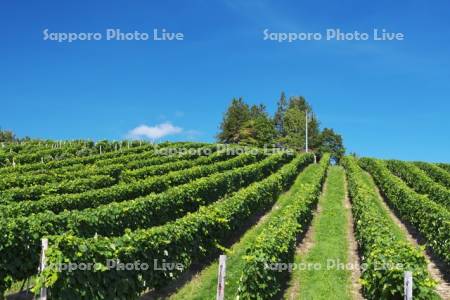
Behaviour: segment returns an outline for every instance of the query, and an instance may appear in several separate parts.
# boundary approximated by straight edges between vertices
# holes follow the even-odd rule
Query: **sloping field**
[[[338,166],[329,167],[329,154],[316,158],[310,153],[197,143],[130,144],[123,142],[103,144],[101,150],[95,145],[79,142],[8,145],[0,151],[0,283],[1,294],[16,300],[21,290],[37,292],[46,287],[50,299],[216,299],[218,259],[220,254],[228,255],[224,299],[329,299],[334,296],[344,299],[403,299],[403,272],[412,271],[414,280],[413,291],[414,299],[449,299],[448,275],[450,256],[449,174],[444,164],[344,157]],[[40,273],[42,239],[48,239],[44,270]]]

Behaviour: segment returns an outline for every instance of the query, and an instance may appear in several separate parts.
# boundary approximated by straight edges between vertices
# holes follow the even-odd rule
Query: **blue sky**
[[[282,90],[288,95],[303,95],[312,105],[323,127],[331,127],[343,135],[347,150],[361,155],[412,160],[449,161],[450,103],[450,3],[446,1],[334,1],[196,1],[3,1],[0,5],[0,127],[14,130],[20,136],[60,139],[86,138],[95,139],[122,139],[139,126],[157,135],[169,132],[163,139],[213,141],[224,111],[232,97],[241,96],[250,103],[264,103],[272,113]],[[263,31],[266,27],[271,32],[323,32],[328,28],[372,33],[373,28],[405,33],[405,41],[300,41],[289,43],[263,40]],[[43,40],[43,31],[46,27],[51,32],[104,32],[108,28],[118,28],[122,31],[152,32],[154,28],[184,33],[184,41],[80,41],[61,43]]]

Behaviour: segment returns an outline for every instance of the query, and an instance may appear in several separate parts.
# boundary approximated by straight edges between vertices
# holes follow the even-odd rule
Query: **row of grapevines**
[[[202,156],[196,159],[192,159],[198,156],[198,154],[192,155],[175,156],[176,159],[172,159],[173,163],[168,163],[160,165],[150,165],[148,166],[130,170],[130,169],[125,170],[121,175],[121,181],[130,182],[143,179],[150,176],[161,175],[175,170],[179,170],[210,163],[213,161],[218,161],[230,156],[231,155],[236,155],[236,153],[231,154],[224,151],[219,151],[214,154],[207,156]]]
[[[15,167],[6,167],[0,169],[0,174],[15,173],[25,173],[33,171],[44,171],[69,166],[76,164],[89,164],[101,159],[113,158],[121,156],[125,154],[138,153],[154,149],[154,146],[146,144],[145,145],[128,149],[125,149],[121,151],[92,155],[84,157],[79,157],[53,161],[41,163],[42,162],[34,163],[35,164],[18,165]]]
[[[17,164],[23,165],[37,163],[43,161],[41,160],[47,161],[53,158],[70,158],[74,157],[77,152],[84,147],[80,144],[76,144],[61,148],[45,149],[32,149],[35,151],[26,152],[28,151],[22,151],[19,153],[6,153],[2,156],[0,156],[0,163],[5,164],[11,164],[13,160]]]
[[[450,164],[443,163],[439,163],[438,166],[442,168],[448,172],[450,172]]]
[[[364,158],[359,161],[361,166],[370,173],[376,182],[386,199],[397,212],[403,221],[407,222],[414,226],[427,241],[428,245],[438,257],[439,257],[448,265],[450,265],[450,213],[447,209],[424,196],[415,192],[404,182],[399,178],[392,174],[383,162],[375,159]]]
[[[36,173],[32,172],[26,173],[12,173],[0,179],[0,190],[4,190],[16,187],[22,188],[27,186],[34,185],[60,182],[64,180],[73,180],[88,177],[93,175],[118,175],[113,177],[117,178],[121,172],[117,173],[116,171],[112,174],[109,170],[122,170],[142,168],[148,166],[153,166],[178,160],[191,158],[216,151],[216,146],[209,146],[199,149],[191,154],[183,155],[177,155],[159,156],[153,151],[149,151],[137,153],[125,154],[118,157],[103,159],[96,161],[92,165],[78,164],[56,169],[46,170],[43,174],[41,170]]]
[[[29,152],[37,150],[46,149],[52,148],[54,146],[54,142],[52,141],[47,142],[29,141],[27,142],[25,141],[20,143],[16,142],[1,142],[0,145],[0,153],[16,153],[16,154],[20,153]]]
[[[37,200],[47,195],[62,194],[81,193],[89,190],[103,188],[111,186],[115,184],[120,180],[129,182],[144,178],[149,176],[162,175],[172,171],[180,170],[199,165],[209,164],[218,161],[224,160],[228,157],[226,152],[220,151],[209,156],[205,156],[195,159],[191,159],[197,156],[197,155],[163,157],[144,160],[152,165],[131,171],[125,170],[123,165],[116,165],[117,171],[113,172],[114,176],[97,175],[97,174],[86,177],[89,173],[83,172],[85,176],[73,179],[65,180],[58,182],[52,182],[42,185],[34,185],[21,188],[15,188],[4,191],[0,197],[3,202],[33,200]],[[111,166],[98,169],[97,173],[104,174],[104,169],[111,170]],[[139,165],[143,165],[144,161],[140,161]],[[191,160],[185,160],[190,156]],[[163,162],[162,165],[157,163]],[[33,179],[33,176],[28,177]]]
[[[61,156],[76,155],[86,155],[86,150],[93,147],[88,143],[79,141],[75,142],[33,141],[34,142],[28,141],[27,142],[9,143],[2,142],[0,149],[0,166],[8,166],[12,164],[13,158],[16,163],[30,163],[33,161],[38,162],[42,159],[49,160],[47,159],[60,158]],[[106,148],[104,152],[108,152]]]
[[[118,151],[81,157],[70,158],[61,160],[52,161],[45,163],[37,163],[24,165],[20,165],[15,167],[6,167],[0,169],[0,174],[11,173],[23,173],[33,171],[46,171],[52,169],[56,169],[77,164],[91,164],[101,160],[113,158],[119,158],[129,154],[135,154],[163,148],[171,148],[175,147],[179,148],[201,147],[206,145],[203,143],[172,143],[167,142],[156,145],[150,144],[144,144],[144,145]]]
[[[130,156],[128,157],[122,156],[108,160],[101,160],[96,162],[95,165],[99,167],[105,166],[118,163],[123,164],[129,163],[131,161],[136,161],[142,159],[146,157],[150,158],[159,157],[169,157],[176,158],[184,155],[187,157],[195,157],[203,155],[210,154],[218,149],[218,145],[206,145],[206,146],[202,143],[192,143],[184,146],[183,145],[183,149],[189,150],[193,152],[190,152],[178,154],[177,153],[170,155],[166,153],[165,149],[169,148],[170,149],[174,147],[173,145],[166,147],[160,147],[156,148],[150,153],[138,154],[134,156]],[[148,166],[147,164],[143,166]],[[169,151],[166,152],[169,153]]]
[[[20,155],[27,154],[34,150],[34,152],[48,151],[50,149],[48,148],[42,148],[30,147],[26,149],[22,147],[15,147],[14,151],[13,152],[13,148],[7,147],[9,148],[3,147],[5,148],[0,149],[0,166],[5,167],[10,166],[12,162],[14,157],[16,157]]]
[[[43,185],[35,185],[22,188],[15,188],[0,192],[0,204],[7,204],[11,202],[15,202],[29,200],[37,200],[43,197],[56,194],[64,194],[79,193],[94,189],[109,187],[117,183],[117,179],[108,175],[95,175],[85,178],[81,178],[74,180],[64,181],[56,183],[52,183]]]
[[[430,278],[427,272],[427,263],[421,249],[413,247],[410,243],[392,233],[390,229],[393,223],[387,216],[379,213],[379,196],[374,187],[367,184],[364,179],[365,175],[354,157],[346,157],[341,161],[347,172],[349,195],[351,199],[355,230],[355,236],[361,252],[362,266],[362,280],[363,292],[367,299],[394,299],[401,298],[403,294],[403,277],[404,271],[413,271],[414,282],[413,291],[415,299],[430,299],[433,294],[433,288],[435,284]]]
[[[182,147],[183,149],[198,148],[206,145],[202,143],[170,143],[166,142],[158,145],[148,144],[136,147],[113,152],[66,159],[47,162],[48,163],[39,163],[24,165],[20,165],[13,168],[6,168],[0,169],[0,174],[8,173],[23,174],[28,174],[32,173],[35,174],[46,173],[50,171],[57,172],[61,171],[63,172],[70,171],[72,167],[78,168],[79,166],[86,165],[96,164],[99,166],[114,164],[119,163],[124,163],[138,158],[143,159],[144,157],[149,158],[155,155],[156,151],[161,152],[162,150]],[[129,160],[125,160],[128,155]]]
[[[6,153],[6,152],[18,154],[29,153],[35,152],[41,150],[47,149],[62,148],[73,147],[77,146],[88,149],[96,149],[98,154],[99,147],[102,146],[102,150],[106,152],[113,151],[118,148],[127,147],[125,148],[141,146],[143,142],[141,141],[130,141],[126,140],[120,141],[109,141],[105,140],[97,142],[90,140],[69,140],[65,141],[45,140],[27,140],[29,141],[11,142],[0,142],[0,153],[2,152]]]
[[[239,298],[246,299],[273,299],[281,290],[287,278],[287,272],[279,272],[278,270],[267,268],[268,265],[280,263],[289,263],[293,261],[297,238],[300,233],[305,230],[305,224],[311,219],[313,209],[319,198],[329,162],[329,155],[325,154],[322,158],[319,165],[313,166],[315,170],[304,177],[302,184],[297,193],[295,201],[284,208],[276,218],[266,225],[253,244],[246,251],[245,262],[239,284],[238,293]]]
[[[386,161],[386,165],[393,174],[399,177],[409,185],[412,188],[419,193],[428,195],[429,199],[450,209],[450,190],[435,182],[431,178],[427,176],[425,172],[418,167],[411,163],[402,161],[394,160]]]
[[[11,189],[25,188],[30,186],[43,185],[51,183],[55,183],[89,177],[95,175],[108,175],[118,179],[123,167],[122,165],[112,165],[100,168],[81,165],[77,165],[77,170],[73,169],[73,173],[59,174],[51,172],[40,174],[13,174],[3,175],[0,179],[0,191],[5,191]]]
[[[195,211],[201,206],[209,204],[255,181],[261,180],[277,170],[284,164],[292,159],[292,155],[280,154],[274,154],[259,162],[197,179],[186,184],[169,189],[165,192],[118,203],[115,202],[92,209],[70,212],[61,215],[59,219],[67,217],[68,230],[75,232],[77,236],[91,236],[96,233],[107,236],[120,235],[127,228],[146,228],[159,225],[182,216],[189,212]],[[79,227],[74,228],[73,224]]]
[[[431,163],[421,162],[415,162],[415,165],[422,169],[423,170],[433,179],[437,182],[448,188],[450,188],[450,173],[443,169],[437,165]]]
[[[102,204],[124,201],[153,193],[161,192],[172,186],[179,185],[204,176],[224,170],[239,167],[258,160],[265,156],[261,153],[256,155],[247,153],[220,163],[216,163],[209,165],[196,166],[188,169],[171,172],[162,176],[155,176],[130,183],[122,183],[109,187],[101,189],[93,190],[78,194],[56,195],[46,197],[36,201],[28,201],[16,202],[5,205],[0,205],[0,216],[9,218],[19,216],[24,216],[48,210],[56,213],[65,210],[76,210],[92,207],[96,207]]]
[[[307,154],[296,158],[277,172],[263,180],[239,191],[232,196],[205,207],[201,207],[198,211],[165,225],[144,230],[139,230],[114,238],[99,237],[88,239],[81,239],[69,234],[50,237],[50,248],[46,253],[49,265],[55,266],[64,261],[75,263],[89,262],[97,267],[85,271],[75,270],[71,272],[50,268],[46,269],[39,278],[35,288],[38,289],[44,284],[49,287],[53,299],[135,299],[145,290],[163,286],[181,274],[194,263],[200,261],[210,254],[221,248],[220,244],[226,241],[247,222],[251,216],[270,207],[282,191],[292,184],[299,171],[305,164],[305,160],[311,161],[311,155]],[[134,264],[144,263],[149,264],[150,268],[137,267],[124,271],[107,265],[107,262],[129,263]],[[154,268],[154,262],[160,264],[165,261],[179,264],[182,268],[166,269]]]
[[[253,182],[264,178],[277,169],[284,163],[290,160],[292,156],[276,154],[258,163],[202,178],[178,187],[172,188],[163,193],[120,203],[113,203],[92,209],[64,212],[58,215],[49,212],[37,214],[27,217],[5,220],[1,226],[3,233],[0,242],[3,246],[0,250],[0,273],[7,274],[12,278],[18,280],[32,275],[39,258],[40,238],[46,235],[54,235],[70,232],[78,236],[92,236],[96,233],[107,236],[121,235],[128,229],[148,228],[152,226],[156,226],[183,216],[188,212],[197,210],[200,206],[211,203]],[[22,263],[12,266],[8,263],[13,259],[18,260]]]

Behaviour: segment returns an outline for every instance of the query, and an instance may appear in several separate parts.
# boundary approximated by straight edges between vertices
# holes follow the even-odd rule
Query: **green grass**
[[[327,264],[328,260],[338,261],[344,264],[348,263],[348,252],[349,246],[347,240],[347,224],[349,216],[347,211],[344,206],[345,192],[345,171],[340,167],[330,167],[325,185],[325,191],[322,195],[319,204],[321,211],[314,218],[310,228],[313,230],[312,246],[307,253],[303,255],[297,254],[295,258],[298,269],[293,272],[289,288],[285,295],[285,299],[351,299],[351,271],[334,268],[327,269]]]
[[[314,169],[320,167],[317,165],[310,165],[298,176],[294,184],[288,191],[281,195],[274,206],[271,211],[266,214],[260,221],[246,232],[240,240],[231,247],[230,251],[227,255],[227,271],[226,276],[225,299],[235,299],[239,281],[244,263],[243,257],[246,249],[250,246],[263,229],[265,224],[279,213],[280,209],[292,201],[296,197],[296,193],[300,187],[300,183],[305,183],[308,179],[309,175]],[[204,299],[206,300],[215,299],[217,280],[218,263],[214,262],[202,271],[192,280],[184,286],[175,294],[170,297],[170,299]]]

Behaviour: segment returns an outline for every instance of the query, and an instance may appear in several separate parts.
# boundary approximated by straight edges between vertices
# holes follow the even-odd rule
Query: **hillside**
[[[403,297],[404,271],[412,271],[414,299],[449,299],[450,239],[450,175],[448,165],[344,156],[338,166],[330,165],[330,154],[301,153],[292,150],[270,149],[232,145],[197,143],[87,142],[29,141],[20,143],[4,143],[0,149],[0,292],[8,298],[29,297],[46,287],[50,299],[216,299],[218,255],[227,254],[225,299],[333,299],[398,299]],[[48,241],[43,272],[39,272],[43,238]]]

